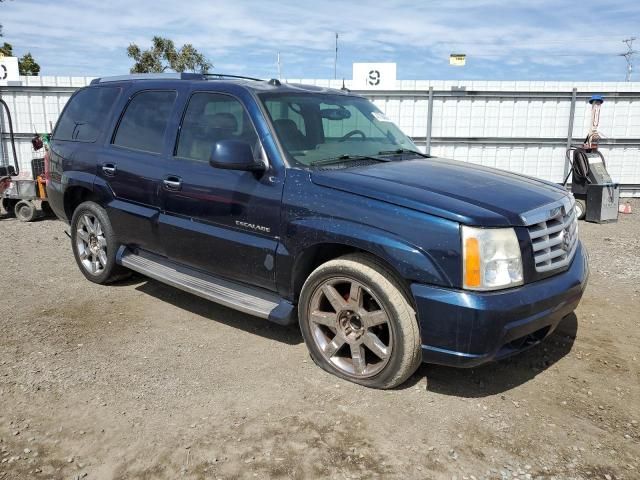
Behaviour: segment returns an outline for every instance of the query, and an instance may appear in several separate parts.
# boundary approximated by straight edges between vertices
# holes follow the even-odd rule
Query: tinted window
[[[55,140],[92,142],[96,140],[108,118],[110,110],[120,91],[119,87],[95,87],[81,90],[71,98],[58,123],[54,135]]]
[[[344,118],[322,118],[323,131],[327,141],[338,141],[350,132],[355,131],[363,132],[368,137],[374,137],[378,134],[376,125],[367,118],[366,114],[354,105],[346,104],[348,105],[340,105],[339,111],[345,111]],[[320,104],[320,112],[324,111],[328,111],[332,109],[337,110],[334,104],[324,102]],[[355,139],[362,139],[362,134],[356,134]]]
[[[209,93],[194,93],[191,98],[185,113],[176,150],[176,156],[201,161],[208,161],[215,143],[221,140],[232,139],[242,140],[250,143],[253,149],[257,144],[257,135],[241,103],[232,97],[226,95]]]
[[[292,159],[303,165],[312,165],[316,162],[335,160],[345,156],[368,156],[375,157],[388,155],[399,149],[418,150],[414,143],[371,102],[363,98],[349,95],[317,93],[292,94],[286,93],[260,94],[281,144]]]
[[[296,126],[299,131],[304,135],[306,135],[306,130],[305,119],[301,114],[302,110],[300,104],[295,102],[284,102],[277,100],[267,100],[265,103],[273,121],[276,122],[280,120],[291,120]]]
[[[155,153],[161,153],[163,146],[164,134],[171,115],[176,95],[176,91],[144,91],[135,95],[128,105],[118,127],[113,143],[118,146]]]

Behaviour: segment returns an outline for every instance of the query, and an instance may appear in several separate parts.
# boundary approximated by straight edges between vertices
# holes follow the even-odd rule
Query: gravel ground
[[[581,234],[591,254],[592,276],[580,308],[543,344],[513,359],[470,370],[423,365],[410,381],[394,391],[375,391],[341,381],[318,369],[309,358],[299,332],[241,314],[139,276],[107,288],[86,281],[75,265],[63,223],[47,219],[24,225],[13,219],[0,219],[0,251],[2,256],[0,334],[0,479],[297,478],[480,478],[640,479],[640,315],[640,202],[634,201],[634,212],[609,225],[580,224]]]

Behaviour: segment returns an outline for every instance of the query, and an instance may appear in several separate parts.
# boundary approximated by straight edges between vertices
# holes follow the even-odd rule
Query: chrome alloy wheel
[[[315,290],[309,303],[308,322],[314,340],[324,358],[346,375],[357,378],[367,378],[375,375],[383,369],[390,359],[392,348],[392,333],[389,316],[376,296],[363,284],[350,278],[334,277],[320,284]]]
[[[102,227],[98,219],[93,215],[88,212],[82,215],[77,223],[76,240],[77,251],[83,267],[87,272],[93,275],[98,275],[102,273],[107,265],[107,244]]]

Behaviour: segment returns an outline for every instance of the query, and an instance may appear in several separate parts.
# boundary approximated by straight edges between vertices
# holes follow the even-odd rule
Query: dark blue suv
[[[53,211],[71,225],[72,248],[79,267],[88,280],[105,284],[132,270],[232,308],[281,324],[298,322],[313,360],[324,369],[341,377],[370,387],[391,388],[405,381],[422,361],[457,366],[473,366],[514,354],[542,341],[579,304],[588,276],[587,255],[579,239],[573,196],[557,185],[524,176],[424,155],[384,114],[365,98],[343,91],[269,81],[188,74],[105,77],[74,93],[60,117],[51,140],[48,192]]]

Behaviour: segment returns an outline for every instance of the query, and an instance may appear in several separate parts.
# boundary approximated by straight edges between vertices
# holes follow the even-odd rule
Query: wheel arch
[[[297,302],[304,283],[311,273],[322,264],[349,254],[358,253],[365,255],[372,261],[380,266],[391,274],[399,285],[403,288],[403,292],[412,305],[414,306],[413,296],[410,289],[410,284],[390,262],[375,252],[355,246],[351,244],[341,243],[319,243],[310,246],[301,252],[294,263],[292,271],[292,282],[291,287],[295,302]]]
[[[361,252],[369,255],[393,274],[402,285],[408,287],[410,283],[415,282],[445,286],[451,286],[451,281],[428,253],[389,232],[353,222],[337,221],[330,219],[313,219],[305,218],[290,224],[290,228],[295,230],[295,235],[285,238],[283,243],[279,246],[278,265],[278,282],[284,295],[296,302],[303,284],[310,273],[322,263],[349,253]]]
[[[296,303],[304,283],[311,273],[319,266],[328,261],[345,255],[351,253],[361,252],[361,250],[351,245],[340,243],[326,242],[328,243],[319,243],[311,245],[300,252],[293,263],[291,274],[291,291],[294,296]]]
[[[80,185],[76,185],[67,188],[64,195],[64,209],[66,217],[70,222],[76,208],[82,203],[86,201],[99,201],[100,198],[98,194],[86,186]]]
[[[93,201],[99,204],[104,208],[108,202],[112,200],[113,195],[107,183],[102,179],[86,172],[73,171],[65,172],[66,187],[63,194],[62,205],[67,221],[70,222],[74,212],[78,205],[85,201]]]

